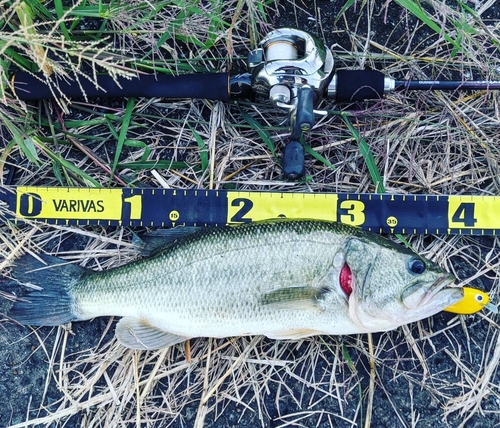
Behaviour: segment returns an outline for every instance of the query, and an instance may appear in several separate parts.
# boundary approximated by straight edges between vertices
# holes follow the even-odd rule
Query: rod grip
[[[33,74],[25,72],[19,72],[12,78],[15,93],[20,100],[28,100],[51,99],[64,95],[68,97],[137,97],[188,98],[195,98],[227,101],[229,97],[229,73],[210,73],[190,74],[175,76],[165,74],[147,75],[139,75],[130,79],[119,77],[115,79],[108,75],[98,75],[97,80],[97,85],[85,78],[80,76],[79,81],[65,80],[59,76],[50,76],[47,84],[47,78],[40,74]]]
[[[353,102],[371,99],[379,99],[383,97],[384,91],[384,74],[376,70],[337,70],[337,75],[336,100],[340,102]]]

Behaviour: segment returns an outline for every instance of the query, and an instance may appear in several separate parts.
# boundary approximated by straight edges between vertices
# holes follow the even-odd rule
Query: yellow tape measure
[[[145,226],[159,227],[219,225],[249,222],[265,219],[282,217],[301,219],[308,218],[335,221],[360,227],[378,233],[401,233],[498,235],[500,230],[500,196],[450,196],[330,193],[272,192],[220,190],[188,190],[141,188],[121,188],[101,189],[97,188],[29,187],[5,187],[0,190],[0,219],[11,221],[35,220],[53,224]]]

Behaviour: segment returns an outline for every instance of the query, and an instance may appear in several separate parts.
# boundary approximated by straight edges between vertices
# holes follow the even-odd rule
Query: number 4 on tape
[[[449,229],[469,228],[474,229],[494,229],[498,228],[498,214],[500,210],[500,198],[492,197],[485,198],[474,196],[448,196],[448,213]]]

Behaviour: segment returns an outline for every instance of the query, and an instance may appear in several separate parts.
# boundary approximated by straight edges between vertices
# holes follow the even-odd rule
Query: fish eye
[[[425,272],[426,268],[425,262],[421,259],[417,257],[412,257],[408,263],[408,269],[415,274],[419,275]]]
[[[483,296],[479,294],[475,296],[477,302],[482,302],[483,300]]]

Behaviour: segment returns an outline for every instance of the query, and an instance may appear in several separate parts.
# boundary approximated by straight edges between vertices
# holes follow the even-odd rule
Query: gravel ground
[[[210,412],[205,417],[205,427],[251,427],[264,426],[351,427],[364,425],[370,385],[370,366],[367,336],[339,338],[329,337],[298,341],[294,346],[265,339],[250,343],[251,339],[220,340],[210,343],[213,349],[231,344],[235,355],[215,357],[221,366],[237,359],[239,350],[246,350],[248,361],[274,355],[287,362],[280,366],[247,364],[245,369],[238,367],[234,371],[243,377],[255,372],[254,382],[265,384],[264,388],[254,385],[239,389],[230,384],[238,380],[234,374],[221,383],[218,397],[209,399]],[[498,390],[488,393],[481,389],[481,379],[489,373],[487,388],[500,383],[494,358],[500,346],[488,320],[478,315],[460,318],[444,312],[411,328],[372,336],[376,351],[377,368],[371,427],[416,427],[459,426],[470,413],[448,412],[458,398],[470,394],[471,402],[476,394],[484,394],[478,409],[466,423],[466,427],[492,427],[500,425],[500,406]],[[58,388],[56,380],[64,333],[63,329],[43,328],[33,330],[2,321],[0,330],[0,427],[25,426],[23,422],[47,415],[58,410],[63,394]],[[283,2],[272,22],[272,27],[295,26],[319,35],[330,45],[337,45],[349,51],[354,47],[343,22],[334,24],[341,2],[315,0],[315,2]],[[407,48],[397,44],[415,23],[393,2],[379,1],[367,20],[367,10],[357,1],[347,14],[350,29],[361,35],[371,33],[374,40],[401,54]],[[202,389],[191,385],[188,375],[173,388],[167,377],[155,385],[148,405],[162,407],[167,414],[162,414],[155,423],[152,410],[149,421],[143,420],[142,426],[195,426]],[[99,347],[113,346],[113,320],[98,319],[74,324],[65,347],[66,361],[91,358]],[[480,266],[498,254],[499,247],[496,238],[472,238],[469,253],[474,262],[468,263],[460,256],[450,262],[459,278],[472,277]],[[93,425],[101,409],[96,405],[71,413],[57,423],[46,423],[41,426],[74,427],[108,426],[102,417]],[[84,249],[92,238],[77,235],[60,242],[60,237],[45,245],[45,250],[58,244],[58,251]],[[88,399],[107,387],[108,380],[119,373],[121,363],[102,361],[95,357],[95,366],[109,363],[108,378],[101,378],[86,395]],[[180,410],[173,410],[169,417],[164,390],[177,397],[185,388],[194,388],[192,393]],[[415,45],[432,43],[437,36],[428,28],[421,28],[410,41]],[[490,272],[475,279],[470,285],[489,291],[493,287],[496,272]],[[91,377],[90,363],[82,363],[68,376],[70,381]],[[122,409],[124,426],[135,426],[134,405],[128,402]],[[174,368],[186,359],[181,346],[169,352],[168,358]],[[500,20],[500,5],[494,3],[482,17],[494,21]],[[207,340],[193,340],[193,355],[202,355],[207,346]],[[18,290],[16,285],[3,280],[1,290],[9,292]],[[0,299],[0,313],[6,313],[11,303],[6,299]],[[204,366],[195,362],[192,371],[203,374]],[[69,397],[67,408],[75,405]],[[237,390],[237,398],[228,398]],[[129,352],[129,362],[136,358]]]

